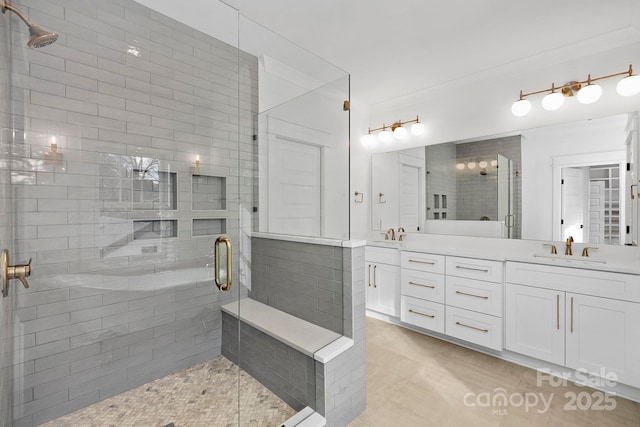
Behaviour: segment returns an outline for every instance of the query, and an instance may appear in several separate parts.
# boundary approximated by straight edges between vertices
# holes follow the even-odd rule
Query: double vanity
[[[367,241],[365,266],[368,314],[372,316],[517,363],[570,379],[593,378],[588,384],[640,402],[640,254],[637,247],[600,247],[597,257],[582,256],[578,244],[572,256],[552,254],[541,242],[417,234],[409,234],[403,242],[383,241]]]

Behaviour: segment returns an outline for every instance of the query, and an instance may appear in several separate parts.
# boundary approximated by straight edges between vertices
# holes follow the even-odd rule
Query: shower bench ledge
[[[353,341],[337,333],[294,316],[250,298],[244,298],[237,302],[230,303],[222,306],[222,310],[237,319],[240,310],[240,320],[268,335],[284,343],[310,357],[323,363],[353,345]]]

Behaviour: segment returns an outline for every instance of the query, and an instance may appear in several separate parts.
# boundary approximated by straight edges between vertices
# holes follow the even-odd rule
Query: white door
[[[403,227],[408,231],[417,231],[421,224],[420,211],[420,206],[422,198],[420,195],[421,190],[420,179],[420,168],[411,165],[401,164],[400,169],[400,221],[399,225]]]
[[[586,228],[588,234],[586,240],[592,244],[605,244],[605,183],[601,181],[589,181],[588,222]]]
[[[583,229],[585,214],[585,180],[584,169],[579,167],[567,167],[562,169],[561,203],[562,212],[561,216],[562,222],[561,228],[562,232],[562,241],[572,236],[575,242],[584,242]]]
[[[599,375],[614,373],[617,377],[616,381],[636,387],[640,387],[640,324],[640,304],[622,301],[575,294],[567,294],[566,301],[567,324],[566,339],[566,366],[576,369],[584,369]]]
[[[564,345],[565,334],[564,323],[564,292],[560,292],[508,283],[506,287],[506,306],[505,321],[506,329],[505,348],[512,351],[561,365],[565,362]]]
[[[269,232],[294,235],[321,236],[321,147],[280,138],[276,138],[269,143],[268,188],[269,199],[268,206],[268,214]]]

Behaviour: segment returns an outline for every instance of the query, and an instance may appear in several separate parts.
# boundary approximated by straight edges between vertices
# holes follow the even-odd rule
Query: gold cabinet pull
[[[456,291],[456,294],[458,294],[473,297],[481,299],[485,299],[485,300],[489,298],[488,296],[481,296],[473,294],[463,292],[459,291]]]
[[[635,199],[635,194],[633,188],[638,186],[637,184],[633,184],[631,185],[630,186],[630,197],[632,200]]]
[[[371,264],[369,264],[368,267],[368,286],[371,287]]]
[[[215,281],[217,286],[219,290],[226,291],[230,291],[232,284],[232,247],[231,242],[229,238],[225,236],[220,236],[215,242],[214,247],[215,269]],[[227,265],[226,278],[226,282],[223,283],[220,278],[220,255],[219,246],[224,243],[226,247]]]
[[[9,292],[9,280],[16,279],[20,280],[25,288],[29,288],[29,285],[26,279],[31,273],[31,264],[32,260],[30,258],[28,264],[11,266],[9,263],[9,254],[8,250],[4,249],[1,255],[1,265],[0,269],[2,292],[2,297],[7,297]]]
[[[574,325],[574,299],[575,298],[571,297],[570,306],[570,332],[573,333]]]
[[[557,298],[557,330],[560,330],[560,296],[558,293]]]
[[[422,284],[411,281],[407,282],[411,285],[413,285],[427,288],[431,289],[435,289],[435,286]]]
[[[429,265],[434,265],[437,263],[433,261],[423,261],[419,260],[409,259],[409,262],[416,263],[424,264]]]
[[[377,265],[374,265],[374,288],[377,288]]]
[[[457,265],[456,264],[456,269],[472,270],[473,271],[485,272],[485,273],[489,272],[489,269],[476,268]]]
[[[468,328],[483,332],[484,333],[488,333],[489,331],[488,329],[484,329],[468,325],[465,324],[458,321],[456,321],[456,325],[457,325]]]
[[[435,315],[431,315],[415,311],[411,309],[409,309],[409,312],[412,313],[416,314],[430,318],[435,318]]]

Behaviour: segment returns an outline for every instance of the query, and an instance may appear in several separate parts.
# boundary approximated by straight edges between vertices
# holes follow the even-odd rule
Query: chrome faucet
[[[569,236],[566,240],[565,255],[572,255],[572,251],[571,244],[574,240],[572,236]]]

